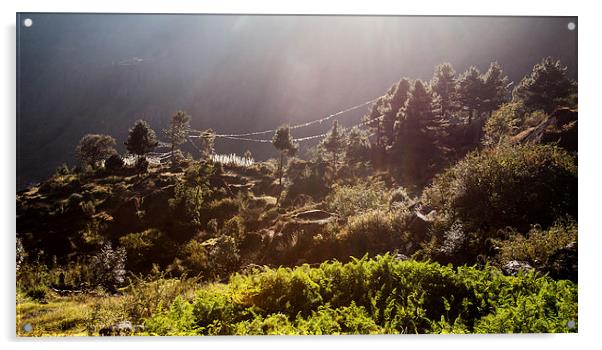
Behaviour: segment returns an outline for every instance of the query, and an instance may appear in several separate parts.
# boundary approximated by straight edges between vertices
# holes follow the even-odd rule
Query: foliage
[[[178,111],[171,117],[170,126],[162,132],[169,138],[171,145],[171,159],[172,165],[176,164],[175,151],[179,146],[187,141],[188,131],[190,127],[189,123],[191,118],[186,112],[182,111]]]
[[[122,158],[119,154],[115,153],[110,156],[105,160],[104,165],[107,170],[111,172],[115,172],[120,170],[123,169],[125,164]]]
[[[143,120],[138,120],[135,124],[129,131],[128,137],[125,143],[128,152],[134,155],[142,156],[152,151],[156,147],[158,146],[158,143],[156,135],[153,129],[151,129],[147,122]]]
[[[357,215],[370,210],[381,209],[387,209],[389,199],[386,193],[386,188],[383,182],[377,181],[367,181],[352,185],[336,185],[327,197],[325,201],[327,210],[335,213],[343,218],[348,218],[352,216]]]
[[[567,67],[562,65],[559,60],[556,60],[551,57],[546,57],[539,63],[534,66],[532,72],[523,78],[513,92],[513,98],[516,100],[522,100],[528,111],[542,110],[548,114],[552,113],[557,107],[568,106],[571,95],[576,91],[576,83],[568,78],[566,74]]]
[[[501,66],[496,62],[492,62],[488,70],[484,74],[482,78],[483,79],[482,104],[483,110],[490,113],[495,110],[507,100],[509,94],[508,91],[508,77],[504,75]]]
[[[428,180],[435,170],[435,168],[441,158],[441,152],[437,140],[444,131],[443,120],[434,110],[434,103],[432,94],[419,79],[414,84],[404,109],[400,111],[399,121],[396,127],[397,136],[393,148],[392,162],[395,168],[400,171],[404,182],[410,184],[420,184]]]
[[[104,160],[117,152],[114,148],[116,142],[114,138],[107,135],[91,134],[87,134],[80,140],[76,150],[77,157],[82,165],[89,165],[95,168]]]
[[[337,168],[338,160],[344,149],[346,141],[346,132],[344,128],[342,128],[338,120],[334,120],[332,127],[323,140],[322,139],[321,146],[325,151],[331,153],[332,165],[332,169],[336,174]]]
[[[407,253],[405,246],[411,241],[411,236],[407,230],[407,224],[409,220],[409,212],[405,211],[391,211],[373,210],[351,217],[345,229],[338,238],[345,248],[343,251],[346,255],[341,258],[346,258],[350,256],[361,256],[365,254],[374,255],[397,250]]]
[[[496,146],[502,144],[507,138],[516,134],[523,121],[524,115],[524,105],[520,102],[511,102],[503,105],[493,113],[491,117],[487,119],[484,128],[483,144],[487,146]]]
[[[470,154],[466,158],[436,177],[431,186],[425,190],[423,197],[424,201],[442,214],[447,216],[450,223],[459,221],[467,232],[495,232],[508,226],[524,231],[528,230],[531,224],[550,225],[558,218],[567,214],[573,217],[577,216],[577,167],[574,158],[565,151],[554,146],[534,145],[520,145],[513,147],[501,147]]]
[[[543,229],[539,226],[534,226],[526,235],[510,230],[508,239],[498,240],[495,243],[499,250],[499,261],[502,266],[510,261],[515,260],[525,262],[542,271],[549,272],[553,269],[551,258],[560,250],[564,248],[569,244],[577,242],[577,224],[572,221],[558,221],[554,225],[547,229]]]
[[[194,320],[193,310],[193,306],[181,297],[177,296],[166,313],[162,313],[163,309],[163,305],[159,305],[157,311],[158,315],[148,319],[144,323],[145,331],[152,335],[183,335],[194,330],[193,324]]]
[[[468,121],[469,125],[474,118],[475,113],[480,113],[483,108],[483,100],[481,95],[484,89],[484,83],[481,74],[477,68],[472,65],[460,78],[458,82],[458,91],[460,103],[471,112],[470,113]]]
[[[293,269],[281,268],[232,277],[229,283],[222,288],[211,286],[200,289],[194,301],[188,303],[181,299],[173,310],[154,314],[145,324],[160,324],[161,334],[330,334],[476,332],[575,332],[577,328],[570,328],[569,321],[577,321],[577,286],[569,281],[554,281],[547,277],[534,274],[523,274],[516,277],[504,276],[492,266],[481,270],[471,267],[461,267],[457,269],[437,264],[395,260],[392,256],[386,255],[372,260],[362,259],[343,264],[336,262],[324,263],[315,269],[305,265]],[[176,315],[181,315],[187,322],[177,319]],[[190,305],[193,309],[191,318]]]
[[[310,162],[294,159],[289,162],[287,170],[287,176],[289,179],[289,184],[286,190],[283,203],[288,204],[294,204],[299,197],[303,197],[310,196],[313,200],[318,201],[324,198],[330,190],[329,184],[332,182],[332,172],[328,171],[327,163],[322,161],[318,162]]]
[[[207,129],[202,132],[200,138],[199,137],[200,143],[200,147],[199,151],[201,160],[209,160],[214,155],[215,151],[215,132],[211,129]]]
[[[128,258],[128,268],[131,270],[138,271],[150,268],[151,266],[151,261],[157,262],[161,260],[161,256],[168,248],[164,234],[159,229],[150,229],[140,232],[127,234],[119,238],[120,245],[125,248]]]
[[[284,162],[284,155],[293,156],[297,153],[298,149],[298,145],[295,144],[292,137],[290,133],[290,127],[287,125],[278,128],[272,140],[273,145],[280,153],[279,172],[279,184],[282,185],[282,181]]]
[[[431,84],[433,91],[437,96],[437,104],[442,115],[445,116],[456,110],[457,108],[458,89],[456,81],[456,73],[451,64],[447,63],[443,63],[435,67],[435,72]]]
[[[116,291],[118,287],[122,285],[125,281],[125,276],[126,251],[124,247],[120,247],[116,249],[112,248],[111,244],[108,242],[102,246],[100,251],[93,257],[91,263],[95,278],[95,285],[99,285],[112,292]]]
[[[345,150],[345,162],[352,166],[358,164],[358,163],[367,161],[369,158],[370,144],[367,132],[362,130],[357,127],[354,127],[349,131]]]

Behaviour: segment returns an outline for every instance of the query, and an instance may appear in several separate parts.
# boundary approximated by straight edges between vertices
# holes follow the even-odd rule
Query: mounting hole
[[[31,18],[27,18],[23,20],[23,25],[26,27],[31,27],[33,24],[33,22]]]
[[[23,327],[23,330],[28,333],[32,331],[33,329],[32,325],[30,323],[26,323]]]
[[[576,29],[576,24],[573,22],[569,22],[567,25],[568,30],[572,31]]]

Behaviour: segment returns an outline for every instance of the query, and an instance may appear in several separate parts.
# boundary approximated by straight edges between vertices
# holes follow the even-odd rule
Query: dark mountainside
[[[315,119],[376,97],[404,75],[430,80],[433,66],[447,60],[461,73],[472,63],[484,72],[491,61],[498,60],[512,82],[521,79],[542,56],[555,56],[568,66],[568,76],[576,78],[576,32],[567,31],[567,18],[455,18],[275,16],[91,15],[32,14],[33,27],[19,31],[18,150],[17,187],[21,188],[45,178],[62,162],[72,163],[74,148],[82,135],[93,132],[114,135],[122,152],[127,130],[123,126],[143,117],[156,130],[166,125],[172,113],[179,108],[192,114],[191,127],[198,129],[212,128],[224,132],[242,132],[270,129],[284,123],[295,123]],[[249,144],[217,139],[216,146],[217,153],[242,152],[251,149],[255,158],[262,159],[278,155],[270,144]],[[356,124],[368,108],[340,119],[344,125]],[[315,128],[308,128],[294,137],[316,134],[331,124]]]

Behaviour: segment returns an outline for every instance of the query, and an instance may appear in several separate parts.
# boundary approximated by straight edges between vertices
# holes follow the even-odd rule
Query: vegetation
[[[77,157],[82,165],[89,165],[95,168],[103,161],[118,152],[113,147],[117,144],[113,137],[106,135],[100,135],[86,134],[80,141],[76,149]]]
[[[129,132],[127,141],[125,142],[128,152],[139,157],[139,158],[152,151],[158,144],[155,132],[151,129],[147,122],[142,120],[138,120],[135,124],[133,128],[131,128]]]
[[[114,148],[116,141],[108,135],[85,135],[77,147],[79,167],[59,166],[50,179],[17,193],[17,322],[19,335],[87,334],[92,335],[335,334],[532,332],[577,332],[577,114],[574,82],[567,79],[563,65],[546,58],[525,77],[510,97],[508,77],[495,61],[483,75],[474,67],[459,75],[448,62],[436,67],[430,83],[403,77],[371,105],[361,124],[347,130],[336,120],[314,148],[300,155],[298,143],[308,139],[293,139],[289,125],[277,128],[271,141],[280,158],[255,162],[249,150],[244,156],[215,154],[215,139],[223,136],[210,129],[194,133],[189,127],[191,117],[184,111],[175,112],[165,132],[169,142],[161,142],[147,123],[139,120],[130,130],[125,144],[129,154],[121,156]],[[197,154],[184,156],[183,149],[196,146]]]
[[[168,309],[159,312],[145,322],[148,333],[160,335],[193,334],[326,334],[459,333],[563,332],[576,331],[567,325],[577,317],[576,286],[568,281],[556,281],[534,274],[508,278],[489,266],[481,270],[473,267],[463,267],[456,269],[435,264],[395,260],[392,256],[386,255],[373,260],[360,259],[347,264],[325,263],[314,269],[306,265],[292,269],[287,268],[271,269],[246,275],[234,275],[227,285],[206,287],[198,291],[196,297],[191,302],[178,297]]]

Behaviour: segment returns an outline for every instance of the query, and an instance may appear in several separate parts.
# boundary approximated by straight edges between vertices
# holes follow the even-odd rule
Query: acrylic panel
[[[562,333],[578,331],[577,276],[577,17],[398,16],[17,13],[17,73],[16,314],[17,336],[282,335],[472,333]]]

